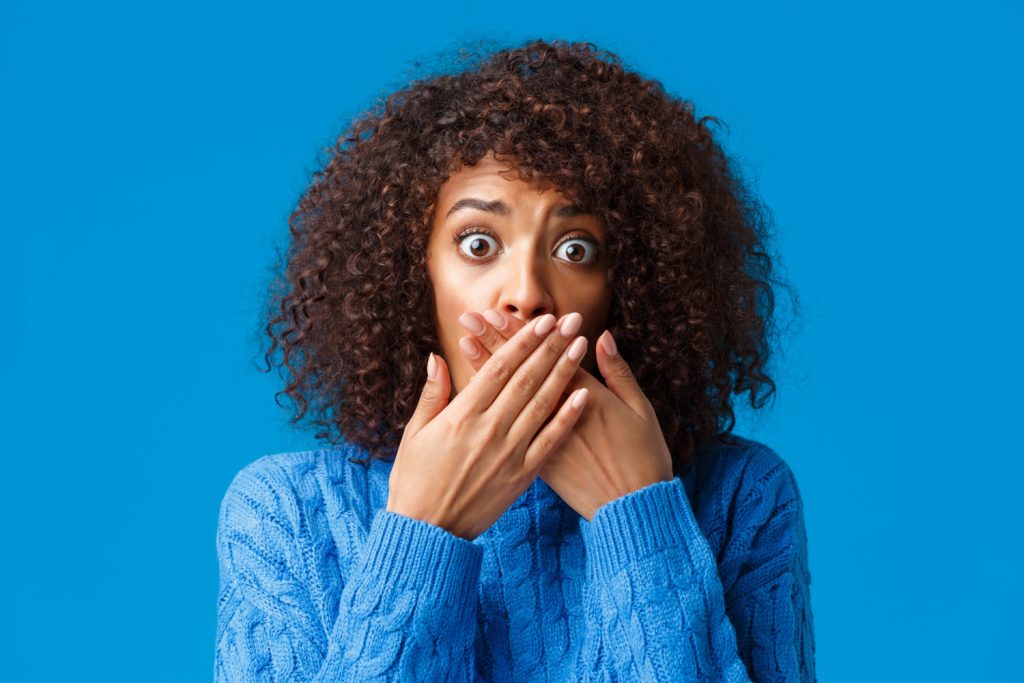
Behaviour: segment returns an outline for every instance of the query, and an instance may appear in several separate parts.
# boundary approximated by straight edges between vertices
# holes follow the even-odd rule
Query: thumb
[[[639,415],[644,415],[650,412],[650,403],[636,379],[629,365],[618,352],[615,342],[610,331],[606,330],[598,339],[596,355],[599,369],[606,382],[607,387],[624,403]]]
[[[428,359],[427,368],[427,381],[422,389],[419,401],[416,408],[405,429],[411,435],[419,431],[447,406],[450,393],[450,379],[447,365],[441,357],[431,353]]]

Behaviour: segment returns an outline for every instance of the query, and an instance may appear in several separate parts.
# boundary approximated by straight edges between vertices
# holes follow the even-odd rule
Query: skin
[[[647,485],[672,480],[671,456],[655,412],[624,358],[619,354],[610,331],[606,331],[597,339],[597,364],[606,386],[582,368],[578,368],[563,397],[578,389],[587,391],[587,402],[571,431],[559,444],[540,469],[539,476],[571,507],[590,522],[599,508]],[[475,337],[484,348],[483,353],[469,362],[479,370],[522,328],[518,320],[510,318],[497,327],[486,322],[484,332]]]
[[[452,398],[514,334],[532,319],[551,313],[560,322],[581,318],[579,334],[588,340],[586,355],[562,397],[582,387],[588,391],[586,405],[571,432],[548,457],[539,474],[567,504],[589,521],[601,506],[641,488],[672,479],[671,457],[654,411],[624,359],[616,351],[611,334],[605,328],[610,306],[609,265],[603,252],[605,232],[596,216],[583,213],[561,216],[558,209],[570,206],[565,197],[553,189],[534,187],[517,178],[513,168],[487,156],[474,166],[461,168],[441,187],[428,247],[427,266],[435,296],[438,335],[450,373]],[[471,198],[504,204],[503,212],[492,212],[477,208],[457,209],[456,203]],[[466,234],[468,227],[489,231],[490,235]],[[608,386],[595,379],[596,368]]]
[[[595,214],[559,215],[559,209],[567,210],[572,204],[555,189],[535,187],[519,179],[511,165],[499,162],[490,154],[473,166],[466,166],[450,176],[440,189],[428,245],[427,268],[434,289],[436,322],[442,354],[450,364],[453,397],[476,372],[460,345],[460,339],[470,350],[483,351],[459,320],[466,312],[494,311],[523,323],[549,312],[558,318],[575,311],[583,315],[580,333],[588,339],[588,348],[580,367],[592,372],[596,366],[594,342],[607,323],[611,297],[607,257],[603,250],[606,231]],[[476,208],[461,208],[449,213],[458,201],[472,198],[505,204],[506,216]],[[470,228],[482,229],[494,235],[470,234],[455,243],[455,236]]]

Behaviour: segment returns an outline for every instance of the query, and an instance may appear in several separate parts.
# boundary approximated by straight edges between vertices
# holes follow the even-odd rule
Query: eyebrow
[[[511,214],[511,210],[505,203],[500,200],[489,201],[477,198],[464,198],[455,202],[446,214],[446,219],[457,211],[464,209],[474,209],[502,216],[507,216]],[[574,205],[564,205],[555,209],[555,215],[559,217],[573,217],[586,212],[581,207]]]

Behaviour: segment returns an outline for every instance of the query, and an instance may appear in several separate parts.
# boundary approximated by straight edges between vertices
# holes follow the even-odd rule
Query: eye
[[[560,243],[556,249],[556,256],[560,253],[564,253],[564,257],[558,256],[571,263],[579,265],[591,265],[596,259],[599,253],[599,248],[597,243],[592,239],[576,236],[568,239]]]
[[[471,229],[456,235],[454,239],[460,251],[467,257],[471,259],[480,259],[484,258],[488,255],[489,243],[497,244],[496,237],[479,229]]]
[[[499,249],[497,236],[485,229],[473,227],[463,231],[454,236],[453,240],[463,257],[471,261],[478,261],[483,260],[492,255]],[[593,265],[601,251],[599,243],[592,238],[574,234],[557,245],[555,252],[556,257],[574,265],[585,266]]]

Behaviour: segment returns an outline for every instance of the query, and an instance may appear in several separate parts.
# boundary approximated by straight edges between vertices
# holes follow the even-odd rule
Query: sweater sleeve
[[[791,470],[781,461],[756,481],[736,510],[724,561],[740,568],[726,600],[716,561],[697,523],[680,479],[653,484],[600,507],[591,522],[582,521],[587,560],[587,630],[576,671],[580,680],[775,682],[814,683],[814,644],[802,505]],[[595,664],[601,644],[608,655]]]
[[[405,680],[452,681],[473,680],[476,594],[483,549],[432,524],[383,510],[376,513],[362,548],[337,548],[339,566],[349,565],[344,577],[334,623],[324,624],[322,615],[336,612],[323,603],[325,595],[340,593],[323,590],[311,569],[314,559],[334,551],[330,538],[313,539],[305,529],[310,511],[295,497],[286,479],[250,465],[235,477],[221,505],[216,541],[220,574],[214,678],[217,683]]]

